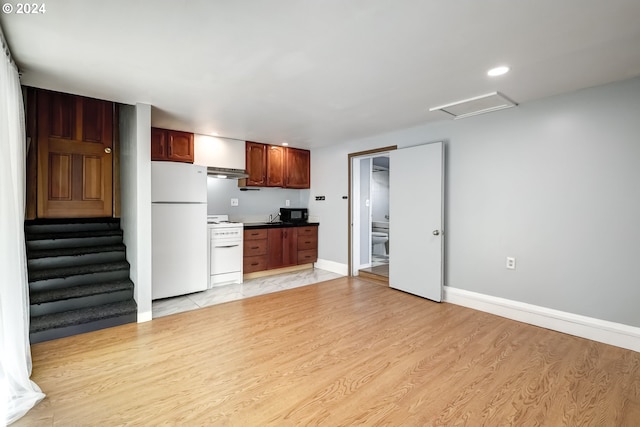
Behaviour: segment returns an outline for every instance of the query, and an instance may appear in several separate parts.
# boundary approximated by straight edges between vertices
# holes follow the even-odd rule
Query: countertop
[[[244,229],[260,229],[279,228],[298,227],[315,226],[319,226],[318,222],[295,223],[277,222],[270,223],[262,222],[256,223],[244,223]]]

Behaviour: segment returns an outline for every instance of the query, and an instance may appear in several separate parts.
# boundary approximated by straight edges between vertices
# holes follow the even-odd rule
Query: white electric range
[[[227,215],[208,215],[209,245],[209,288],[235,283],[243,283],[243,224],[238,222],[230,222]]]

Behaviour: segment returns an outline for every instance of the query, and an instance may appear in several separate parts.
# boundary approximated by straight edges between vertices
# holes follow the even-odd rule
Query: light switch
[[[232,198],[231,201],[231,206],[238,206],[239,204],[239,200],[236,198]]]

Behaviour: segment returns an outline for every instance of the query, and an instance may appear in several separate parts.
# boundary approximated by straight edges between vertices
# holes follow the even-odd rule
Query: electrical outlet
[[[515,270],[516,266],[516,258],[514,257],[506,257],[506,268],[509,269]]]
[[[288,207],[290,206],[290,200],[285,200],[285,206]]]
[[[236,198],[232,198],[231,201],[231,206],[238,206],[239,204],[239,200]]]

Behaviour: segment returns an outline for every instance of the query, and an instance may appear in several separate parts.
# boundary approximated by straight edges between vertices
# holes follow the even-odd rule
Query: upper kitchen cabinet
[[[267,146],[264,144],[246,141],[246,170],[248,177],[243,184],[247,186],[267,186]]]
[[[310,152],[306,150],[265,144],[253,142],[246,142],[246,171],[249,176],[246,180],[240,180],[239,186],[279,187],[301,189],[310,188]]]
[[[285,147],[269,145],[267,148],[267,186],[272,187],[285,187]]]
[[[151,160],[158,161],[169,161],[194,163],[194,133],[156,128],[151,128]]]
[[[289,188],[306,189],[310,188],[310,151],[294,148],[287,148],[286,153],[286,179],[285,186]]]

